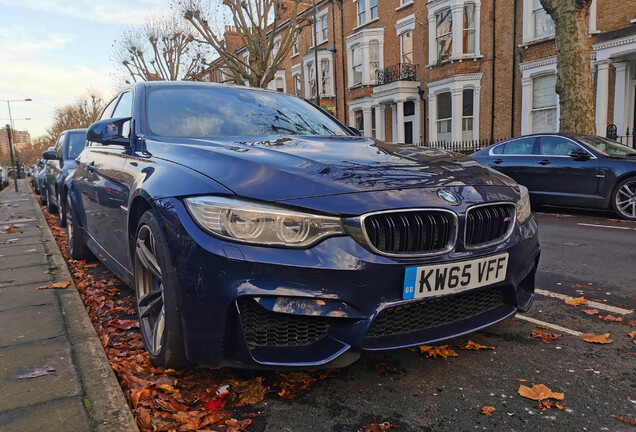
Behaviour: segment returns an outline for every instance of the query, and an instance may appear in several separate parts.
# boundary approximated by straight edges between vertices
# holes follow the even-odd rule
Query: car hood
[[[369,138],[353,137],[325,137],[307,136],[279,137],[259,141],[243,140],[224,141],[200,139],[182,139],[166,141],[147,140],[146,147],[153,157],[180,164],[203,174],[220,183],[240,196],[265,200],[276,201],[339,194],[412,188],[470,185],[514,185],[512,180],[464,155],[425,147],[389,144]]]

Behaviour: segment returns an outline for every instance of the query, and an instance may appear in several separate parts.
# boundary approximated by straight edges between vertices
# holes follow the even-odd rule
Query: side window
[[[132,117],[132,108],[133,96],[132,92],[125,92],[121,97],[111,117],[111,118],[115,118]],[[130,120],[123,125],[122,135],[127,138],[130,134]]]
[[[510,155],[532,155],[535,141],[535,137],[528,137],[526,138],[522,138],[508,142],[504,145],[503,154]]]
[[[492,149],[492,154],[503,154],[504,149],[505,145],[504,143],[503,145],[501,145],[497,146]]]
[[[65,140],[66,134],[61,134],[56,143],[55,148],[56,154],[58,158],[61,158],[63,154],[63,144]]]
[[[111,118],[112,111],[114,110],[116,103],[118,98],[116,96],[106,107],[102,112],[102,113],[98,120],[103,120]]]
[[[571,151],[580,147],[578,145],[562,137],[556,136],[545,136],[540,138],[540,154],[548,156],[568,156]]]

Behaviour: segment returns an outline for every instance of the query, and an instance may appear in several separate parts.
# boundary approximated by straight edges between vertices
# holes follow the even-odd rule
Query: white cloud
[[[62,49],[73,41],[74,37],[70,34],[50,34],[43,40],[35,38],[32,33],[23,27],[14,26],[12,27],[0,29],[0,64],[7,64],[12,62],[36,57],[39,54]]]

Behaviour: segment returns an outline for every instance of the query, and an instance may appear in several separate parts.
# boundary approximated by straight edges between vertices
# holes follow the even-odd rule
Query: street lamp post
[[[11,144],[12,139],[14,135],[14,126],[10,106],[10,102],[18,102],[25,101],[29,102],[33,100],[30,98],[25,99],[1,100],[0,101],[7,102],[8,111],[9,115],[10,129],[8,124],[7,127],[7,135],[12,164],[14,169],[14,181],[15,191],[18,192],[17,179],[20,173],[19,171],[19,167],[16,163],[13,148]]]

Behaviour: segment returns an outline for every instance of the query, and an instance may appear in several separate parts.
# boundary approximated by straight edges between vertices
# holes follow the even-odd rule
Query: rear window
[[[237,88],[193,87],[160,87],[149,90],[147,97],[147,115],[148,135],[172,137],[252,137],[278,135],[348,135],[347,131],[321,110],[301,99],[283,94]]]
[[[78,157],[81,152],[84,148],[86,143],[86,133],[72,133],[70,135],[68,148],[67,155],[67,159],[74,159]]]
[[[511,141],[505,143],[503,147],[503,154],[508,155],[532,155],[535,141],[535,137],[529,137],[525,138],[522,138]]]

